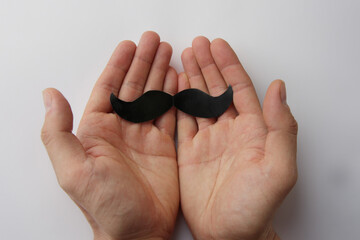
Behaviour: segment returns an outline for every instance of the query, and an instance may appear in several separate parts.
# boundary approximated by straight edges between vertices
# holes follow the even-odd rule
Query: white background
[[[171,64],[179,71],[183,70],[179,59],[181,51],[190,45],[193,38],[199,35],[205,35],[211,39],[222,37],[232,45],[254,82],[261,102],[267,87],[272,80],[279,78],[286,80],[289,104],[299,124],[299,143],[298,154],[299,182],[276,214],[275,228],[283,239],[304,240],[360,239],[360,143],[359,139],[360,129],[359,95],[360,83],[360,2],[353,0],[316,0],[290,1],[286,0],[206,1],[100,1],[0,0],[0,235],[0,239],[62,239],[75,240],[92,238],[91,230],[82,214],[57,184],[53,169],[40,140],[40,131],[44,114],[41,92],[46,87],[57,87],[71,103],[77,126],[93,85],[118,42],[127,38],[137,43],[143,31],[150,30],[157,31],[163,40],[172,44],[174,52]],[[184,221],[180,217],[173,239],[192,239]]]

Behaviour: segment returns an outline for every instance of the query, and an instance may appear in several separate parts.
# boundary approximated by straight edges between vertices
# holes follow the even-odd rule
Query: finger
[[[219,96],[224,93],[227,89],[227,84],[223,78],[211,54],[210,47],[210,41],[206,37],[200,36],[195,38],[192,44],[192,48],[197,62],[200,68],[208,89],[212,96]],[[237,112],[235,110],[232,104],[231,107],[222,115],[218,119],[218,120],[230,118],[234,118],[237,116]]]
[[[193,138],[196,134],[198,130],[198,126],[196,121],[195,118],[179,110],[177,110],[177,127],[178,143],[180,144],[188,140],[192,140]],[[186,89],[190,88],[190,84],[187,75],[184,73],[180,73],[178,79],[178,92],[180,92]]]
[[[85,114],[93,112],[112,112],[112,108],[109,99],[111,93],[118,94],[120,87],[125,76],[129,68],[133,58],[136,49],[136,45],[130,41],[121,41],[118,45],[112,55],[104,70],[96,83],[94,87],[87,105],[85,109]]]
[[[188,48],[183,51],[183,52],[181,57],[185,72],[188,78],[190,85],[191,88],[195,88],[199,89],[204,92],[209,94],[207,87],[199,66],[197,62],[194,54],[192,48]],[[197,121],[199,130],[201,130],[215,123],[215,119],[213,118],[198,118],[197,116],[196,121]]]
[[[132,101],[139,97],[143,94],[144,88],[146,82],[156,53],[160,42],[159,36],[154,32],[148,32],[144,33],[141,38],[138,46],[136,50],[135,55],[128,72],[126,75],[122,85],[120,89],[119,98],[125,101]]]
[[[269,131],[267,136],[265,149],[267,158],[267,160],[277,165],[277,171],[284,173],[291,178],[296,181],[296,162],[297,140],[297,123],[292,114],[289,107],[286,102],[286,91],[284,82],[280,80],[275,80],[269,87],[266,94],[263,105],[263,112],[265,123]]]
[[[46,148],[56,173],[60,185],[67,191],[69,186],[72,185],[70,177],[73,176],[74,171],[77,171],[86,158],[86,155],[81,143],[79,141],[72,133],[73,121],[73,115],[69,104],[60,92],[55,89],[46,89],[43,93],[46,112],[45,121],[41,133],[42,140]]]
[[[154,124],[163,132],[168,135],[173,139],[174,137],[176,122],[176,109],[177,108],[173,107],[172,108],[156,120]],[[177,73],[175,69],[171,67],[170,67],[167,72],[164,83],[163,91],[173,96],[177,93]]]
[[[215,62],[226,82],[233,87],[234,95],[234,105],[238,113],[242,113],[261,114],[261,108],[257,97],[256,92],[251,80],[244,69],[240,62],[235,53],[232,49],[227,42],[222,39],[215,39],[211,44],[210,49]]]
[[[166,74],[169,68],[169,63],[171,58],[172,52],[172,50],[171,45],[165,42],[161,42],[158,48],[151,67],[148,77],[145,84],[144,91],[145,92],[149,91],[150,90],[158,90],[162,91]],[[151,123],[151,124],[155,122],[155,120],[151,120],[146,123]]]
[[[145,85],[144,92],[151,90],[163,90],[163,88],[164,80],[169,68],[169,63],[171,58],[172,52],[172,50],[171,45],[165,42],[160,43],[160,44],[155,56],[148,78]]]

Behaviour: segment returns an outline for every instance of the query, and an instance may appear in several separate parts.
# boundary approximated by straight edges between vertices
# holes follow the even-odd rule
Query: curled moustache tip
[[[233,91],[230,85],[227,90],[221,95],[216,97],[213,97],[197,89],[188,89],[183,91],[179,93],[174,96],[174,103],[175,107],[184,112],[191,115],[196,117],[207,118],[212,118],[221,116],[229,107],[231,105],[233,98]]]
[[[162,91],[153,90],[145,93],[134,101],[130,102],[123,101],[119,99],[113,94],[111,94],[110,99],[114,112],[118,114],[122,118],[126,120],[131,122],[138,123],[149,121],[154,119],[160,116],[169,110],[173,105],[172,100],[172,96]]]

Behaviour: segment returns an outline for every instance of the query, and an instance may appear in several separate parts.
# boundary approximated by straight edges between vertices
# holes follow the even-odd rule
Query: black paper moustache
[[[136,123],[146,122],[147,121],[152,120],[160,116],[166,112],[173,106],[182,111],[195,117],[208,118],[218,117],[224,113],[232,103],[233,97],[233,91],[230,85],[227,90],[221,95],[217,97],[213,97],[197,89],[186,89],[172,96],[164,92],[155,90],[149,91],[144,94],[132,102],[126,102],[119,99],[113,94],[111,94],[110,99],[113,109],[120,117],[129,121]]]

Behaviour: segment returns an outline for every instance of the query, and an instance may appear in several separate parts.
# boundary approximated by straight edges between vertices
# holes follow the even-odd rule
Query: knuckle
[[[294,117],[292,115],[290,119],[289,118],[288,128],[288,132],[293,135],[297,135],[298,131],[298,124]]]
[[[52,141],[52,137],[51,133],[44,128],[41,131],[41,139],[43,143],[45,146],[50,145],[48,144]]]
[[[68,193],[72,193],[74,188],[74,184],[70,181],[69,177],[63,177],[58,179],[58,182],[60,186],[64,191]]]
[[[296,170],[294,171],[292,171],[288,176],[288,187],[290,191],[296,184],[298,178],[298,174]]]
[[[118,89],[116,85],[112,82],[106,82],[104,81],[100,83],[95,87],[97,87],[102,90],[105,90],[112,93],[117,93],[118,91]]]
[[[298,177],[298,174],[296,165],[282,164],[281,165],[277,165],[275,169],[275,166],[271,167],[270,175],[273,180],[274,187],[279,194],[284,196],[288,194],[295,185],[297,181]]]
[[[138,79],[128,79],[130,80],[125,82],[126,87],[127,87],[137,93],[139,93],[143,91],[144,85],[141,83],[144,82]]]
[[[58,177],[58,182],[61,188],[66,192],[73,195],[73,194],[77,192],[78,187],[80,184],[81,183],[82,173],[81,169],[76,168],[72,167],[74,168],[67,169],[65,173],[61,174],[62,175]]]
[[[284,168],[281,174],[282,175],[284,190],[287,192],[289,192],[295,185],[297,181],[298,177],[298,175],[296,167],[289,167],[285,169]]]

